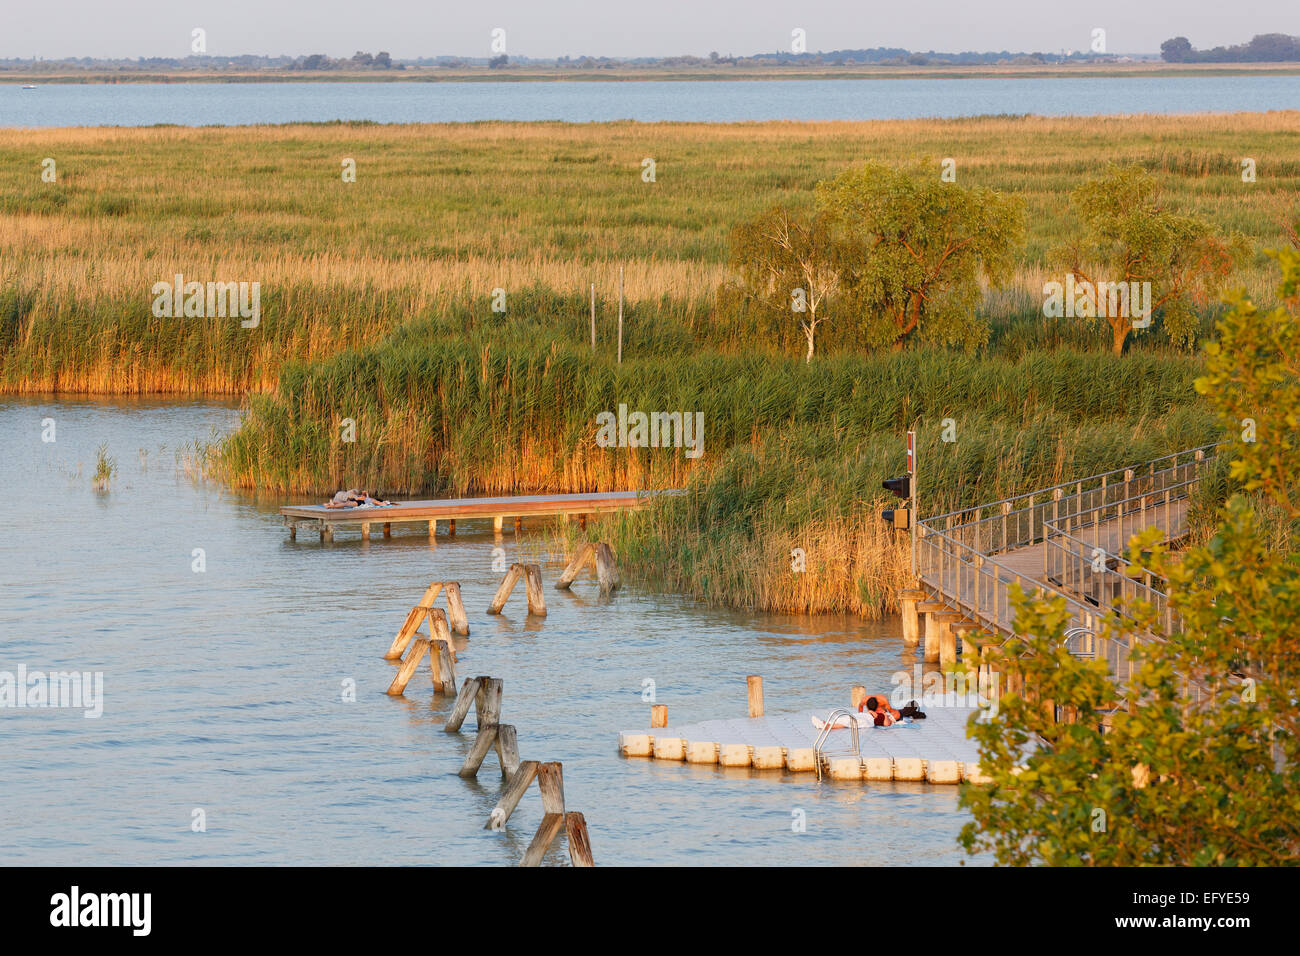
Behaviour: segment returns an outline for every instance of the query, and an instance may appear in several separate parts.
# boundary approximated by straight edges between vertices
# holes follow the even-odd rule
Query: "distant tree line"
[[[1300,61],[1300,37],[1277,33],[1256,35],[1247,43],[1227,47],[1221,46],[1205,50],[1195,50],[1186,37],[1175,37],[1161,44],[1161,57],[1167,62],[1177,63],[1216,62],[1289,62]]]
[[[288,65],[289,70],[340,70],[363,69],[393,69],[394,65],[389,53],[383,50],[372,56],[369,52],[358,51],[350,58],[331,58],[324,54],[314,54],[298,58]]]

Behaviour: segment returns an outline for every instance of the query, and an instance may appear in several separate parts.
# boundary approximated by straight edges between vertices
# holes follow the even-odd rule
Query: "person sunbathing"
[[[324,507],[332,509],[355,507],[363,501],[362,493],[354,489],[348,489],[350,490],[337,492],[330,501],[326,502]]]
[[[874,695],[866,698],[859,706],[859,712],[866,710],[872,717],[875,726],[882,727],[889,727],[906,718],[924,719],[926,715],[920,711],[919,706],[915,700],[911,701],[901,709],[895,709],[890,706],[887,696],[882,695]]]

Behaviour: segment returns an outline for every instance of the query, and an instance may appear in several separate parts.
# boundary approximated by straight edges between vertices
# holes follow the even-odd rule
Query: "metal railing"
[[[994,554],[1036,544],[1042,541],[1049,521],[1069,532],[1072,520],[1095,510],[1161,493],[1165,488],[1198,479],[1207,460],[1206,452],[1217,445],[1208,445],[1160,457],[1146,463],[1088,477],[925,519],[919,523],[929,531],[939,530],[986,554]]]
[[[1131,563],[1119,553],[1132,535],[1154,525],[1171,541],[1187,532],[1187,508],[1182,505],[1215,461],[1215,444],[1167,455],[1152,461],[917,521],[917,574],[944,602],[1003,635],[1015,634],[1015,611],[1009,596],[1015,583],[1027,594],[1039,593],[1064,599],[1073,620],[1066,632],[1066,648],[1077,656],[1105,660],[1114,679],[1123,681],[1129,677],[1129,644],[1101,636],[1101,624],[1107,616],[1118,616],[1130,600],[1149,601],[1156,610],[1158,633],[1146,633],[1142,638],[1160,640],[1180,624],[1162,589],[1163,581],[1146,573],[1140,581],[1126,573]],[[1034,579],[1009,566],[1009,551],[1043,545],[1043,580]]]

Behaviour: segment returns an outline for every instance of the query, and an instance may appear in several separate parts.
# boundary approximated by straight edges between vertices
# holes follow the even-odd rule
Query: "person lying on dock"
[[[326,502],[324,506],[332,509],[354,507],[363,500],[362,493],[355,489],[348,489],[350,490],[337,492],[330,501]]]
[[[921,711],[916,701],[912,700],[900,710],[891,708],[888,698],[883,695],[877,695],[866,698],[859,706],[859,712],[865,710],[872,715],[875,726],[889,727],[905,718],[925,719],[926,715]]]

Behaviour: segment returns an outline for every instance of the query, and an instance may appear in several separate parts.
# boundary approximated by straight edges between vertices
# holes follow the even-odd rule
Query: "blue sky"
[[[0,57],[119,57],[188,55],[192,28],[205,28],[209,54],[300,54],[321,52],[334,56],[384,49],[398,57],[447,55],[488,56],[491,29],[504,27],[509,53],[541,57],[564,55],[656,56],[716,51],[741,55],[788,48],[792,28],[805,29],[809,51],[884,46],[923,50],[1085,50],[1094,27],[1105,28],[1108,53],[1156,52],[1164,39],[1185,34],[1197,47],[1242,42],[1263,31],[1300,34],[1300,2],[1291,0],[1095,0],[1086,4],[1064,0],[788,0],[483,0],[474,3],[421,0],[59,0],[51,4],[5,0],[0,15]]]

